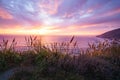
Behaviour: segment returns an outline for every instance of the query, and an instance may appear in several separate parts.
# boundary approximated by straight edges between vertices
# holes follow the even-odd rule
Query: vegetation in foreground
[[[10,69],[14,67],[20,67],[19,70],[15,71],[14,75],[13,75],[8,79],[11,80],[120,80],[120,46],[119,41],[114,41],[116,40],[109,42],[110,41],[99,42],[96,44],[88,44],[89,46],[90,47],[86,50],[80,50],[78,46],[76,41],[74,41],[74,37],[72,37],[72,39],[70,41],[61,43],[54,43],[50,45],[46,45],[42,44],[41,40],[37,39],[37,37],[28,37],[30,38],[25,38],[27,44],[28,50],[26,51],[17,51],[15,50],[16,44],[16,42],[14,38],[10,45],[8,40],[3,40],[3,41],[0,45],[0,73],[7,70],[8,69]],[[79,51],[77,51],[77,54],[74,54],[74,51],[72,51],[77,49],[78,50],[79,49]],[[72,49],[71,47],[72,45]]]

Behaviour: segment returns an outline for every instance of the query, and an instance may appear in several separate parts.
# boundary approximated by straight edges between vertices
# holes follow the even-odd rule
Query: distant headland
[[[109,31],[97,36],[98,37],[111,39],[120,39],[120,28],[117,29]]]

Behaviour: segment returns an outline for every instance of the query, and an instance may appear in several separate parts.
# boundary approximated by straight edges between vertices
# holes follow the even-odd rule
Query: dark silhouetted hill
[[[117,29],[110,31],[107,32],[102,34],[103,35],[98,35],[97,37],[105,38],[112,39],[120,39],[120,28],[118,29]]]

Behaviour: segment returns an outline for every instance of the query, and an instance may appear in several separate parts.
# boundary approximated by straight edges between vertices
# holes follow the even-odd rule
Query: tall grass
[[[2,44],[0,46],[1,46],[0,55],[1,62],[0,65],[5,66],[8,64],[12,57],[12,59],[14,59],[12,63],[16,64],[15,60],[16,61],[17,61],[23,66],[35,66],[35,69],[31,72],[29,78],[30,76],[32,80],[62,80],[60,79],[67,80],[110,80],[119,80],[120,78],[120,46],[119,41],[116,42],[115,40],[110,42],[107,40],[103,42],[99,42],[96,44],[90,44],[89,42],[89,48],[84,51],[80,49],[79,48],[79,44],[78,46],[77,41],[74,40],[74,36],[67,42],[57,43],[53,43],[49,45],[47,45],[43,44],[41,38],[39,38],[35,36],[34,37],[30,36],[31,37],[25,38],[25,39],[28,49],[27,51],[20,52],[16,52],[15,49],[16,42],[14,38],[12,42],[12,47],[8,47],[8,40],[3,40]],[[75,53],[73,50],[78,50],[77,53],[79,55],[70,55]],[[15,80],[13,79],[17,77],[12,76],[14,77],[11,77],[11,80]],[[6,58],[6,54],[9,55],[10,58]],[[22,74],[15,74],[15,76],[20,76]],[[1,68],[0,66],[0,69],[3,69],[3,67]],[[21,63],[20,61],[21,59]]]
[[[13,42],[9,42],[8,40],[3,39],[3,40],[0,44],[0,72],[5,70],[6,69],[7,69],[18,64],[20,64],[18,63],[22,60],[21,59],[19,52],[18,53],[15,49],[17,43],[15,39],[15,38],[11,41]]]

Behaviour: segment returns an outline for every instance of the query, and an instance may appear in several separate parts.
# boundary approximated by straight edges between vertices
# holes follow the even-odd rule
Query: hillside
[[[98,37],[111,39],[120,39],[120,28],[110,31],[107,32],[97,36]]]

